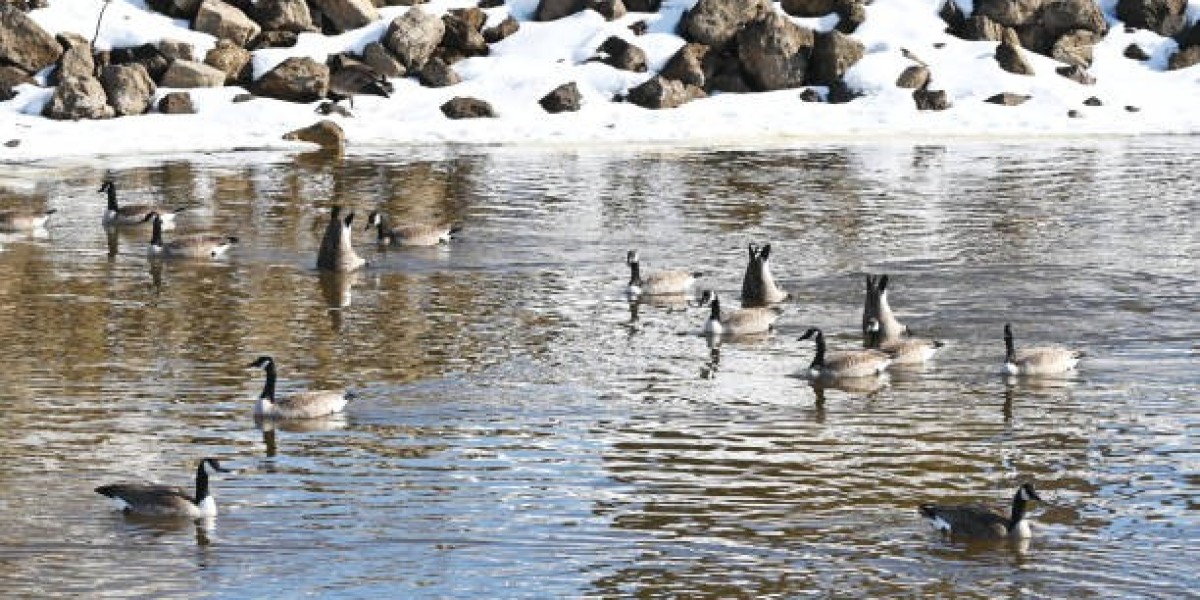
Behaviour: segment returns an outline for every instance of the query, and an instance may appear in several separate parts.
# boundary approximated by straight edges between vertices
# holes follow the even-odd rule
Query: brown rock
[[[157,88],[144,67],[138,63],[124,65],[110,65],[102,68],[100,80],[107,97],[107,103],[112,106],[117,116],[138,115],[149,111]]]
[[[704,44],[694,43],[687,43],[669,60],[660,72],[663,77],[701,88],[705,88],[714,65],[708,59],[710,48]]]
[[[780,4],[782,9],[789,15],[801,17],[819,17],[834,12],[835,0],[783,0]]]
[[[1150,59],[1150,56],[1138,44],[1131,44],[1126,47],[1123,54],[1127,58],[1139,61],[1145,61]]]
[[[377,72],[386,77],[396,78],[405,76],[407,72],[402,64],[379,42],[372,42],[363,49],[363,61]]]
[[[109,62],[98,66],[109,64],[124,64],[139,63],[145,68],[153,80],[160,82],[170,63],[155,44],[146,43],[138,46],[123,48],[116,48],[109,53]]]
[[[997,47],[995,54],[995,59],[1001,68],[1011,73],[1022,75],[1034,75],[1034,70],[1022,56],[1020,43],[1015,34],[1012,30],[1006,30],[1006,35]]]
[[[251,52],[228,40],[218,40],[215,46],[206,53],[204,64],[219,70],[225,75],[224,84],[229,85],[242,85],[250,83],[252,72],[251,62],[252,56]]]
[[[597,50],[599,61],[618,69],[634,72],[645,72],[647,69],[645,53],[639,48],[616,36],[611,36],[605,40]]]
[[[171,92],[166,94],[160,99],[157,107],[159,112],[166,114],[193,114],[196,112],[189,92]]]
[[[766,16],[747,25],[737,33],[737,53],[745,76],[757,90],[766,91],[801,87],[805,84],[810,57],[815,43],[815,37],[812,31],[795,24],[788,17],[776,12],[770,12]]]
[[[979,41],[1001,41],[1004,37],[1007,27],[998,23],[987,16],[979,15],[975,15],[966,21],[963,33],[963,38],[968,40]]]
[[[575,82],[571,82],[561,85],[539,100],[539,104],[546,112],[554,114],[564,112],[574,112],[580,110],[582,97]]]
[[[334,27],[334,32],[339,33],[362,27],[378,19],[379,15],[373,3],[368,0],[311,0],[314,5]]]
[[[98,119],[112,118],[115,113],[113,108],[107,104],[105,92],[98,79],[90,77],[73,77],[63,78],[55,89],[50,101],[43,110],[43,115],[49,118],[59,120]]]
[[[835,0],[835,11],[839,16],[839,21],[836,26],[836,30],[842,33],[849,34],[855,32],[860,25],[866,21],[867,16],[865,4],[859,0]]]
[[[256,20],[264,30],[288,31],[298,33],[316,31],[317,27],[313,23],[310,10],[305,0],[259,0],[256,7]]]
[[[32,19],[15,7],[8,4],[0,4],[0,64],[8,63],[17,66],[29,73],[35,73],[55,63],[63,52],[63,48],[55,38],[43,29]]]
[[[447,118],[454,119],[483,118],[488,118],[497,117],[490,104],[485,101],[479,99],[467,97],[455,97],[441,105],[440,109]]]
[[[996,94],[986,99],[985,102],[1007,106],[1016,106],[1022,104],[1031,98],[1032,96],[1013,93],[1006,92],[1002,93]]]
[[[834,30],[824,33],[816,34],[807,68],[807,81],[814,85],[829,85],[842,77],[849,68],[865,55],[865,46],[855,39],[838,31]]]
[[[1071,65],[1082,67],[1090,67],[1093,57],[1093,45],[1101,39],[1097,34],[1083,29],[1073,31],[1063,35],[1054,43],[1050,56],[1059,61]]]
[[[821,102],[821,98],[819,92],[813,88],[805,88],[800,94],[800,99],[804,102],[810,103],[817,102]]]
[[[977,0],[974,5],[974,15],[980,15],[988,17],[1004,26],[1013,27],[1024,25],[1033,21],[1038,12],[1041,8],[1044,0]]]
[[[418,78],[423,86],[435,88],[448,87],[461,83],[462,79],[454,69],[442,59],[435,57],[425,63],[418,72]]]
[[[714,48],[722,48],[736,37],[739,31],[750,22],[757,20],[766,15],[777,14],[768,0],[699,0],[692,9],[685,14],[680,23],[680,31],[685,40],[704,44]]]
[[[1190,67],[1200,63],[1200,46],[1192,46],[1178,51],[1171,55],[1168,61],[1168,70],[1176,70]]]
[[[625,16],[628,12],[625,5],[622,0],[585,0],[584,8],[593,10],[603,16],[609,21],[619,19]]]
[[[486,42],[492,44],[500,41],[510,36],[518,31],[519,27],[519,22],[511,16],[509,16],[495,26],[485,29],[482,33]]]
[[[913,91],[913,99],[918,110],[928,110],[939,111],[949,109],[952,105],[947,94],[944,90],[940,90],[934,91],[926,89],[919,89]]]
[[[1084,68],[1072,65],[1060,67],[1055,69],[1056,73],[1083,85],[1093,85],[1096,81],[1094,77]]]
[[[304,141],[318,144],[322,149],[340,152],[344,150],[346,141],[344,132],[338,124],[330,120],[322,120],[312,125],[286,133],[282,138],[291,141]]]
[[[488,54],[489,50],[487,43],[482,34],[472,21],[464,19],[460,16],[453,14],[447,14],[442,17],[444,32],[440,45],[448,49],[456,50],[464,56],[483,56]]]
[[[926,86],[930,79],[930,72],[927,67],[920,65],[911,65],[904,70],[898,78],[895,85],[900,88],[913,89],[918,89]]]
[[[675,108],[695,98],[702,98],[706,96],[705,92],[698,87],[686,85],[678,81],[666,79],[659,75],[655,75],[645,82],[629,90],[628,101],[643,108],[654,109]]]
[[[192,25],[194,30],[209,34],[219,39],[226,39],[230,40],[239,46],[245,46],[260,33],[261,27],[239,9],[220,0],[202,0]]]
[[[195,60],[193,44],[179,40],[168,39],[164,39],[159,42],[158,47],[159,51],[168,61],[177,59],[188,60]]]
[[[36,80],[26,72],[16,67],[9,65],[0,65],[0,102],[6,101],[16,96],[15,95],[14,87],[24,84],[36,84]]]
[[[552,21],[580,12],[584,7],[584,0],[540,0],[534,16],[535,21]]]
[[[202,0],[148,0],[147,3],[151,9],[176,19],[185,19],[192,20],[196,15]]]
[[[487,13],[477,7],[470,7],[466,8],[451,9],[446,13],[463,22],[472,29],[478,32],[482,30],[488,18]]]
[[[306,57],[290,57],[266,73],[255,82],[255,94],[295,102],[308,103],[324,98],[328,92],[330,72],[328,66]]]
[[[226,73],[221,70],[199,62],[183,60],[177,60],[172,62],[161,78],[160,83],[163,87],[176,88],[222,87],[226,80]]]
[[[96,69],[90,42],[77,33],[62,33],[55,38],[64,50],[58,61],[58,67],[51,77],[50,82],[55,84],[62,79],[69,77],[93,77]]]
[[[253,51],[265,48],[290,48],[295,46],[298,42],[298,34],[294,32],[281,30],[272,30],[268,31],[263,31],[250,42],[246,49]]]
[[[1151,30],[1163,36],[1173,36],[1182,31],[1185,25],[1186,17],[1187,0],[1118,0],[1116,7],[1116,14],[1118,19],[1133,27]]]
[[[408,72],[417,71],[433,54],[445,32],[445,26],[442,19],[427,12],[418,7],[413,7],[390,24],[382,41]]]

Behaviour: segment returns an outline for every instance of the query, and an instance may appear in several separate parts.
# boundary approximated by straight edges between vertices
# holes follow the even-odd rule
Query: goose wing
[[[1073,369],[1083,354],[1079,351],[1058,347],[1033,347],[1017,350],[1016,359],[1018,367],[1022,372],[1030,374],[1044,374],[1064,372]]]
[[[275,401],[277,416],[284,418],[315,418],[339,412],[344,408],[348,401],[349,396],[344,390],[316,390],[291,394]]]
[[[421,246],[432,246],[449,239],[452,227],[450,225],[422,223],[414,223],[392,228],[391,232],[394,243],[398,245]]]
[[[920,506],[919,511],[936,528],[955,536],[971,538],[1003,538],[1008,532],[1008,519],[992,510],[980,505],[954,505],[950,506],[925,504]]]
[[[148,516],[189,516],[194,510],[194,499],[180,487],[140,482],[123,482],[97,487],[95,491],[104,496],[123,502],[125,511]]]
[[[652,273],[642,281],[642,292],[648,294],[679,294],[686,293],[696,280],[693,273],[682,270],[667,270]]]
[[[218,256],[226,251],[231,244],[237,242],[237,238],[212,234],[194,234],[177,238],[165,244],[166,253],[176,256],[195,258],[209,258]]]
[[[892,364],[912,364],[924,362],[930,358],[945,344],[941,341],[914,337],[889,340],[881,343],[879,349],[889,355],[892,359]]]
[[[824,361],[825,371],[833,375],[844,377],[857,377],[874,375],[884,370],[891,362],[891,356],[881,351],[867,349],[869,350],[842,351],[826,354]]]
[[[755,308],[743,308],[730,312],[722,321],[727,333],[734,334],[745,334],[764,333],[770,330],[780,314],[776,308],[757,307]]]

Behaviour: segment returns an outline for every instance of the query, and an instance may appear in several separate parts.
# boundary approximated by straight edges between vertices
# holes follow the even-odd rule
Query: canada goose
[[[388,225],[386,215],[378,211],[372,211],[369,215],[365,230],[370,230],[373,226],[378,232],[377,243],[404,246],[432,246],[444,243],[449,243],[453,235],[461,231],[462,227],[456,224],[411,223],[394,227]]]
[[[872,317],[869,322],[866,347],[877,349],[891,356],[893,365],[913,365],[923,363],[930,359],[945,345],[943,341],[925,338],[905,336],[888,340],[883,339],[879,322],[877,318]]]
[[[892,362],[891,357],[881,351],[870,349],[842,351],[826,354],[826,345],[822,331],[817,328],[809,328],[798,340],[806,340],[815,337],[816,351],[807,371],[811,379],[829,379],[863,377],[877,375],[883,372]]]
[[[1019,351],[1015,350],[1011,325],[1007,323],[1004,328],[1004,336],[1006,351],[1004,370],[1008,375],[1045,375],[1060,374],[1074,369],[1084,352],[1060,347],[1038,347],[1024,348]]]
[[[58,211],[55,209],[50,209],[39,212],[7,211],[0,212],[0,232],[10,233],[31,231],[40,229],[44,229],[51,215]]]
[[[303,419],[320,417],[340,412],[354,394],[341,390],[323,390],[300,392],[278,399],[275,392],[276,373],[274,360],[268,356],[261,356],[250,364],[248,368],[263,368],[266,374],[265,384],[255,406],[254,414],[258,418]]]
[[[195,485],[195,496],[189,496],[182,488],[158,484],[139,482],[126,482],[106,485],[95,488],[95,492],[119,502],[124,513],[152,517],[183,517],[197,519],[214,517],[217,513],[216,503],[209,489],[209,477],[205,467],[210,465],[215,472],[231,472],[222,468],[216,458],[204,458],[197,467]]]
[[[331,210],[330,219],[323,236],[318,253],[317,262],[318,269],[330,271],[347,272],[355,270],[363,266],[367,262],[356,253],[351,243],[352,223],[354,216],[353,212],[339,220],[341,206],[334,206]]]
[[[196,234],[181,236],[164,244],[162,232],[163,220],[157,212],[151,212],[144,218],[149,221],[153,221],[153,226],[149,249],[149,255],[166,258],[206,258],[217,259],[226,253],[232,245],[238,242],[238,237],[209,234]]]
[[[394,90],[393,86],[386,76],[382,75],[369,65],[347,57],[343,55],[336,55],[328,61],[331,69],[327,97],[335,103],[348,99],[352,109],[354,105],[353,99],[355,95],[365,94],[389,97]]]
[[[627,255],[627,263],[630,269],[630,278],[627,288],[627,293],[631,295],[672,295],[685,294],[691,289],[697,278],[702,276],[702,273],[682,270],[669,270],[659,271],[645,276],[641,274],[639,254],[637,250],[628,250]]]
[[[148,215],[153,212],[161,217],[163,229],[168,230],[174,229],[176,214],[186,209],[168,210],[161,210],[151,205],[118,205],[116,187],[114,181],[106,180],[98,191],[107,193],[107,208],[102,219],[102,224],[106,226],[134,226],[143,224],[149,221]]]
[[[1010,516],[1006,517],[1001,514],[981,505],[945,505],[921,504],[918,511],[937,529],[955,537],[982,539],[997,539],[1010,538],[1023,539],[1031,537],[1031,530],[1025,518],[1026,504],[1029,500],[1042,501],[1030,483],[1024,483],[1018,488],[1013,498]]]
[[[750,307],[722,313],[719,298],[716,292],[707,289],[702,296],[700,304],[710,303],[712,311],[703,326],[703,333],[710,336],[723,335],[746,335],[766,333],[772,329],[781,312],[777,309],[772,307]]]
[[[762,306],[782,302],[788,299],[790,295],[778,287],[771,272],[769,261],[771,245],[767,244],[760,248],[751,242],[748,246],[749,261],[744,274],[741,297],[743,306]]]
[[[899,338],[909,332],[908,327],[898,321],[888,302],[887,293],[888,275],[884,274],[875,279],[867,274],[867,297],[864,305],[863,326],[864,338],[868,333],[868,323],[871,318],[877,319],[880,329],[881,341],[888,341]]]

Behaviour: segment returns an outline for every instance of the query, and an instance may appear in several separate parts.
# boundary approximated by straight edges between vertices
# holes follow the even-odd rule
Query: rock
[[[1200,46],[1200,21],[1196,21],[1190,28],[1186,29],[1178,35],[1175,38],[1180,48],[1187,48],[1195,46]]]
[[[185,41],[169,39],[162,39],[158,45],[159,52],[169,61],[178,59],[183,60],[195,60],[193,45]]]
[[[559,86],[543,97],[539,100],[539,104],[546,112],[554,114],[565,112],[574,112],[580,110],[582,97],[575,82],[570,82]]]
[[[1088,73],[1086,69],[1076,66],[1071,65],[1055,68],[1056,73],[1083,85],[1092,85],[1096,82],[1095,78]]]
[[[1184,69],[1200,63],[1200,46],[1192,46],[1178,51],[1171,55],[1168,61],[1168,70],[1175,70]]]
[[[1123,55],[1127,58],[1139,61],[1145,61],[1150,59],[1150,56],[1139,45],[1130,43],[1124,50]]]
[[[714,66],[708,59],[710,48],[704,44],[694,43],[687,43],[671,57],[660,72],[663,77],[696,87],[705,88]]]
[[[209,34],[219,39],[229,39],[239,46],[245,46],[260,33],[261,27],[239,9],[220,0],[203,0],[199,7],[192,25],[194,30]]]
[[[835,0],[782,0],[780,4],[783,11],[792,16],[803,17],[819,17],[834,12]]]
[[[919,89],[926,86],[930,79],[930,72],[927,67],[920,65],[911,65],[904,70],[898,78],[895,85],[900,88],[913,89]]]
[[[628,101],[643,108],[654,109],[675,108],[693,99],[706,97],[704,91],[697,87],[686,85],[678,81],[666,79],[659,75],[655,75],[645,82],[630,89],[627,97]]]
[[[865,46],[860,42],[836,30],[816,34],[807,68],[807,81],[814,85],[829,85],[842,77],[849,68],[865,55]]]
[[[719,49],[734,40],[740,30],[750,22],[758,20],[766,15],[777,15],[769,0],[699,0],[681,19],[679,28],[683,38],[687,41],[700,43]],[[766,41],[763,45],[770,45]]]
[[[423,86],[435,88],[447,87],[461,83],[462,79],[452,67],[440,58],[434,57],[425,63],[418,72],[418,78]]]
[[[55,63],[63,53],[63,49],[57,40],[23,12],[10,4],[0,4],[0,64],[8,63],[19,67],[28,73],[33,74]]]
[[[166,94],[159,100],[157,108],[159,112],[166,114],[193,114],[196,112],[189,92],[171,92]]]
[[[502,40],[517,32],[519,28],[519,22],[510,15],[498,24],[492,27],[483,30],[482,35],[487,43],[493,44]]]
[[[139,63],[145,68],[153,80],[160,81],[169,67],[170,61],[166,58],[155,44],[146,43],[139,46],[113,49],[109,54],[109,62],[97,66],[106,66],[106,64],[126,64]]]
[[[977,41],[1001,41],[1004,37],[1005,32],[1008,28],[1000,24],[988,17],[980,15],[975,15],[966,21],[963,33],[963,38],[968,40]]]
[[[58,68],[51,74],[50,83],[55,84],[62,79],[69,77],[92,77],[96,71],[96,67],[90,42],[77,33],[62,33],[55,38],[64,50],[58,61]]]
[[[633,72],[645,72],[647,69],[645,53],[639,48],[616,36],[611,36],[604,41],[597,50],[598,61],[618,69]]]
[[[202,0],[148,0],[147,4],[153,10],[173,18],[192,20],[196,15]]]
[[[979,0],[975,2],[973,15],[979,15],[986,16],[1000,24],[1009,27],[1014,27],[1031,23],[1042,6],[1044,0]]]
[[[440,109],[446,117],[452,119],[485,118],[497,117],[490,104],[485,101],[479,99],[468,97],[455,97],[440,106]]]
[[[479,29],[472,20],[465,19],[461,16],[453,14],[447,14],[442,16],[444,27],[444,32],[440,45],[445,48],[457,51],[464,56],[486,56],[489,51],[488,44]]]
[[[407,72],[402,64],[379,42],[372,42],[363,49],[363,62],[385,77],[397,78],[405,76]]]
[[[156,87],[145,68],[139,63],[124,65],[110,65],[102,68],[100,80],[107,98],[107,103],[112,106],[117,116],[138,115],[150,111]]]
[[[662,0],[624,0],[624,3],[628,11],[633,12],[640,12],[655,13],[659,11],[662,5]]]
[[[973,39],[965,34],[967,23],[967,16],[954,0],[944,0],[939,11],[939,16],[947,25],[947,32],[964,39]]]
[[[352,118],[353,116],[352,112],[347,108],[338,104],[334,101],[324,101],[319,103],[315,111],[317,113],[325,116],[336,115],[346,118]]]
[[[800,94],[801,101],[809,103],[817,102],[821,102],[821,98],[819,92],[813,88],[805,88]]]
[[[296,33],[318,31],[312,20],[311,12],[305,0],[259,0],[256,7],[256,20],[264,30],[288,31]]]
[[[251,52],[228,40],[218,40],[215,46],[206,53],[204,64],[220,70],[224,75],[224,85],[244,85],[249,83],[252,75]]]
[[[265,48],[290,48],[295,46],[298,42],[298,34],[290,31],[276,30],[263,31],[250,42],[246,49],[253,51]]]
[[[534,20],[539,21],[553,21],[574,14],[583,10],[584,4],[584,0],[540,0],[534,15]]]
[[[43,115],[49,118],[59,120],[104,119],[113,117],[115,113],[113,108],[107,104],[105,92],[99,80],[90,76],[85,77],[68,77],[61,80],[43,111]]]
[[[776,12],[770,12],[766,16],[747,25],[737,33],[737,54],[746,77],[754,88],[761,91],[766,91],[801,87],[805,84],[810,55],[814,48],[815,37],[812,31],[795,24],[788,17]]]
[[[1184,29],[1186,18],[1187,0],[1118,0],[1116,7],[1116,14],[1118,19],[1133,27],[1152,30],[1162,36],[1174,36]]]
[[[322,120],[312,125],[286,133],[283,137],[284,140],[295,141],[304,141],[318,144],[323,149],[339,152],[343,151],[345,146],[345,134],[341,127],[335,122],[328,120]]]
[[[626,15],[628,11],[622,0],[585,0],[584,8],[593,10],[605,17],[606,20],[610,21],[622,18]]]
[[[408,72],[417,71],[433,54],[445,32],[445,26],[442,19],[414,6],[390,24],[382,41]]]
[[[1082,67],[1087,67],[1091,65],[1093,57],[1092,46],[1100,40],[1097,34],[1083,29],[1073,31],[1063,35],[1054,43],[1050,55],[1054,59],[1067,64]]]
[[[30,75],[24,71],[16,67],[9,65],[0,65],[0,96],[5,102],[13,96],[13,88],[23,84],[36,84],[36,80]]]
[[[1091,107],[1095,107],[1102,106],[1103,102],[1097,97],[1093,96],[1084,100],[1083,105]]]
[[[847,103],[863,95],[862,93],[849,87],[844,80],[838,80],[829,86],[829,91],[827,97],[827,102],[831,104],[840,104]]]
[[[449,9],[446,13],[465,23],[472,29],[478,32],[482,30],[488,18],[487,13],[476,7]]]
[[[479,0],[477,4],[479,8],[485,9],[490,8],[494,8],[502,6],[505,4],[505,0]]]
[[[995,51],[995,59],[1001,68],[1008,72],[1021,75],[1033,75],[1034,71],[1022,56],[1020,43],[1015,34],[1012,30],[1006,30],[1006,34]]]
[[[986,99],[985,102],[1007,106],[1016,106],[1022,104],[1031,98],[1032,96],[1013,93],[1006,92],[1002,93],[996,94]]]
[[[334,33],[340,33],[362,27],[380,18],[371,0],[311,0],[312,3],[334,27]]]
[[[649,25],[646,20],[638,20],[627,27],[635,36],[639,36],[643,35],[648,31]]]
[[[330,71],[328,67],[307,57],[289,57],[255,81],[255,94],[288,101],[306,103],[324,98],[328,94]]]
[[[1103,14],[1095,0],[1045,0],[1037,19],[1040,25],[1048,30],[1051,38],[1056,38],[1067,32],[1075,30],[1085,30],[1101,36],[1107,32],[1107,25]]]
[[[1082,118],[1083,114],[1079,111],[1075,109],[1068,110],[1067,116],[1070,118]]]
[[[223,87],[227,76],[224,71],[200,62],[182,60],[177,60],[172,62],[160,80],[160,86],[175,88]]]
[[[952,107],[947,94],[944,90],[933,91],[926,89],[919,89],[913,91],[913,97],[917,110],[928,110],[939,111],[948,109]]]
[[[835,28],[841,33],[850,34],[857,30],[860,25],[866,21],[867,15],[865,4],[859,0],[836,0],[834,9],[840,18]]]
[[[1140,112],[1141,109],[1139,107],[1130,105],[1126,105],[1124,108],[1127,112],[1136,113],[1136,112]]]

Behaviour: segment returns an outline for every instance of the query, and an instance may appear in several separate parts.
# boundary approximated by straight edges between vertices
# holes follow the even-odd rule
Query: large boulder
[[[29,73],[35,73],[55,63],[64,51],[57,40],[23,12],[9,4],[0,4],[0,64],[8,63],[19,67]]]
[[[160,86],[171,88],[221,87],[225,85],[226,75],[224,71],[196,61],[176,60],[171,63],[160,80]]]
[[[440,109],[447,118],[454,119],[483,118],[489,118],[497,116],[490,104],[483,100],[469,97],[455,97],[440,106]]]
[[[740,30],[749,23],[775,12],[769,0],[699,0],[692,9],[685,14],[680,23],[680,31],[685,40],[704,44],[716,48],[722,48],[733,40]]]
[[[219,39],[227,39],[240,46],[244,47],[261,32],[261,27],[235,6],[226,3],[220,0],[203,0],[198,10],[192,25],[194,30],[209,34]]]
[[[394,19],[388,28],[382,40],[384,44],[396,57],[407,71],[417,71],[430,58],[440,42],[445,32],[445,24],[441,18],[415,6],[402,15]]]
[[[1118,0],[1116,7],[1116,14],[1118,19],[1133,27],[1148,29],[1164,36],[1173,36],[1182,31],[1186,23],[1187,0]]]
[[[749,24],[737,33],[737,53],[745,75],[756,89],[763,91],[796,88],[804,85],[815,38],[813,31],[795,24],[787,17],[771,10],[765,17]]]
[[[311,102],[324,98],[329,90],[330,71],[328,66],[306,57],[289,57],[258,79],[255,85],[255,92],[260,95],[295,102]]]
[[[627,98],[629,102],[644,108],[653,109],[675,108],[693,99],[706,97],[705,91],[695,86],[690,86],[678,81],[667,79],[659,75],[655,75],[643,83],[630,89]]]
[[[177,19],[193,19],[196,15],[202,0],[148,0],[147,3],[151,9]]]
[[[597,50],[600,62],[621,70],[636,72],[645,72],[647,68],[647,58],[644,51],[621,38],[616,36],[611,36],[604,41]]]
[[[225,85],[244,85],[250,82],[252,75],[252,53],[228,40],[218,40],[214,47],[207,52],[203,63],[219,70],[225,74]]]
[[[810,84],[827,86],[842,78],[846,71],[865,55],[865,46],[860,42],[836,30],[816,34],[807,70],[807,79]]]
[[[552,21],[580,12],[584,7],[584,0],[540,0],[534,15],[535,21]]]
[[[995,59],[1001,68],[1008,72],[1021,75],[1034,75],[1034,70],[1023,57],[1020,42],[1013,30],[1009,29],[995,51]]]
[[[800,17],[820,17],[835,11],[835,0],[782,0],[781,7],[787,14]]]
[[[315,7],[321,11],[334,28],[336,33],[344,32],[364,26],[380,18],[374,4],[369,0],[311,0]]]
[[[317,31],[312,19],[311,12],[305,0],[259,0],[256,6],[256,20],[265,30],[282,31],[289,31],[297,33]]]
[[[1085,30],[1102,36],[1107,30],[1107,25],[1103,14],[1095,0],[1046,0],[1041,9],[1038,20],[1040,25],[1048,30],[1051,37],[1056,38],[1064,33],[1075,30]]]
[[[49,118],[59,120],[98,119],[111,118],[115,113],[113,108],[107,104],[106,94],[99,80],[90,76],[85,77],[72,77],[61,79],[50,100],[43,110],[43,115]]]
[[[55,38],[64,50],[58,61],[58,67],[52,75],[51,82],[55,84],[60,80],[69,77],[87,77],[94,76],[95,70],[95,63],[90,42],[81,35],[75,33],[63,32]]]
[[[575,81],[560,85],[539,100],[539,104],[546,112],[550,113],[573,112],[578,111],[581,107],[582,96]]]
[[[110,65],[103,68],[99,77],[107,98],[107,103],[112,106],[117,116],[137,115],[149,112],[157,88],[143,65],[137,63],[125,65]]]
[[[1044,0],[979,0],[975,3],[973,15],[980,15],[988,17],[1000,24],[1009,27],[1015,27],[1027,24],[1034,20],[1042,6]]]

